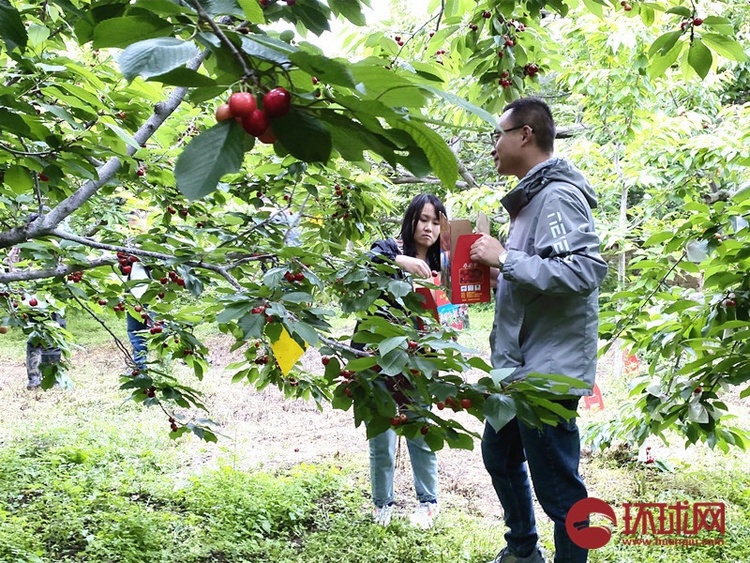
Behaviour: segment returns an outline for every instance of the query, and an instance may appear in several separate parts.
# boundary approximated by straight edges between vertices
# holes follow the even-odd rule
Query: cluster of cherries
[[[159,281],[162,285],[166,285],[171,282],[181,287],[185,287],[185,280],[174,271],[169,271],[167,276],[161,277]]]
[[[126,253],[122,251],[118,251],[117,256],[119,268],[122,274],[128,276],[131,272],[132,268],[132,264],[139,261],[139,259],[137,256]]]
[[[290,283],[296,282],[303,281],[305,277],[303,272],[295,272],[287,271],[284,275],[285,280]]]
[[[444,402],[439,400],[436,404],[438,410],[442,410],[446,408],[446,407],[451,408],[454,412],[463,409],[469,409],[472,405],[472,401],[468,398],[464,398],[459,401],[451,397],[447,397]]]
[[[281,117],[287,114],[291,108],[291,94],[281,86],[267,92],[262,99],[262,106],[259,107],[255,96],[249,92],[235,92],[229,97],[228,102],[219,106],[214,114],[218,123],[230,119],[235,119],[240,123],[246,132],[264,143],[271,144],[276,141],[276,136],[271,127],[271,119]]]

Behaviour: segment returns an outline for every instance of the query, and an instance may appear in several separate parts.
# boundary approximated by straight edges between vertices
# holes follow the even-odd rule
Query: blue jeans
[[[394,501],[393,483],[395,468],[395,454],[398,435],[390,429],[369,440],[370,464],[370,475],[373,503],[378,507],[387,505]],[[419,502],[437,501],[437,457],[421,436],[414,439],[406,439],[412,467],[415,491]]]
[[[147,353],[147,344],[145,336],[140,332],[149,329],[147,323],[128,314],[127,313],[126,318],[127,333],[133,352],[133,359],[137,368],[141,371],[146,371]]]
[[[555,563],[586,563],[588,551],[577,546],[570,539],[565,530],[565,519],[570,508],[579,500],[587,497],[587,491],[578,471],[580,456],[580,437],[575,419],[561,422],[555,426],[546,425],[540,429],[527,427],[515,418],[497,432],[486,422],[482,443],[482,454],[484,462],[504,511],[504,520],[509,529],[505,535],[509,551],[518,556],[525,556],[531,553],[537,544],[538,537],[535,522],[529,476],[530,472],[537,498],[544,511],[554,521]],[[569,410],[575,410],[578,399],[559,402]]]

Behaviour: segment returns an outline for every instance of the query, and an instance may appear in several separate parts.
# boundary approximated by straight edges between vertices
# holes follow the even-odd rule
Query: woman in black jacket
[[[403,275],[410,275],[417,278],[431,278],[435,272],[440,272],[440,218],[446,214],[444,206],[438,198],[430,194],[419,194],[411,201],[404,214],[399,239],[388,238],[374,243],[371,252],[374,260],[388,260],[398,265]],[[371,488],[374,506],[373,514],[374,520],[385,527],[389,524],[393,513],[394,503],[393,483],[397,434],[390,429],[369,439]],[[426,529],[431,527],[439,509],[437,501],[437,462],[435,454],[421,437],[406,440],[411,462],[418,505],[410,520],[413,524]],[[404,394],[392,385],[387,385],[397,403],[401,404],[407,400]],[[397,378],[384,378],[384,384],[390,383]],[[362,345],[353,344],[356,348]]]

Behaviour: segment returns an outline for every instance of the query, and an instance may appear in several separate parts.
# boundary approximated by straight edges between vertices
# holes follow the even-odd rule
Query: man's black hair
[[[534,97],[528,97],[515,100],[504,107],[503,113],[511,109],[512,111],[510,118],[513,123],[510,127],[519,127],[525,125],[529,125],[532,129],[536,139],[537,146],[542,150],[548,153],[554,152],[554,141],[556,133],[555,123],[549,106],[541,99]]]

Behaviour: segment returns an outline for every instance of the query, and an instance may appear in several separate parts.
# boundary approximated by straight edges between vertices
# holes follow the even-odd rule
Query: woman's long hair
[[[416,257],[416,246],[414,240],[416,227],[423,209],[426,204],[432,204],[436,213],[438,218],[442,216],[448,216],[442,201],[432,194],[419,194],[413,198],[406,210],[403,218],[400,235],[403,245],[403,251],[406,256]],[[430,268],[435,271],[440,271],[440,236],[429,248],[427,254],[427,261]]]

